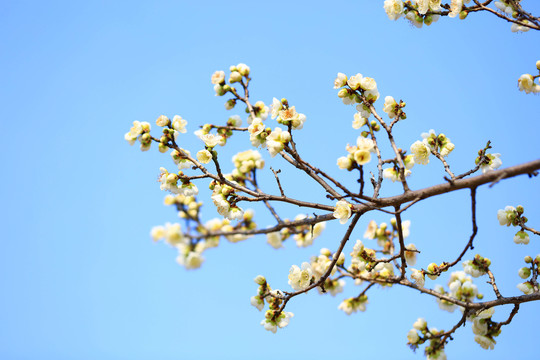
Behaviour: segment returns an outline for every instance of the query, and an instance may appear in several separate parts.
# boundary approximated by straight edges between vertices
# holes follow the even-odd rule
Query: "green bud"
[[[535,260],[534,260],[536,264],[539,264],[540,262],[540,254],[536,256]]]
[[[468,12],[465,10],[464,10],[460,12],[459,17],[462,21],[463,20],[468,16]]]
[[[344,98],[350,95],[349,94],[349,93],[347,89],[343,88],[338,91],[338,97],[340,98]],[[282,101],[285,100],[286,102],[286,99],[282,99]]]
[[[407,117],[405,112],[401,112],[400,117],[402,120],[406,119]]]
[[[423,20],[424,24],[426,24],[428,26],[432,24],[433,20],[433,19],[432,15],[426,15]]]
[[[160,147],[163,144],[167,144],[169,140],[168,136],[161,136],[160,141]]]
[[[164,144],[162,143],[160,143],[158,147],[158,149],[160,153],[164,153],[168,151],[169,148]]]
[[[476,295],[477,299],[482,300],[484,297],[484,295],[480,293],[479,293]]]
[[[228,110],[230,110],[234,108],[236,104],[236,100],[235,99],[232,99],[228,100],[225,104],[225,108]]]
[[[527,256],[524,258],[524,262],[527,263],[532,263],[532,261],[533,261],[531,256]]]
[[[523,222],[523,223],[527,223],[528,222],[528,218],[524,217],[523,215],[521,218]]]
[[[242,79],[242,75],[237,71],[232,71],[230,75],[229,82],[232,83],[240,82]]]
[[[540,61],[539,59],[536,63],[536,67],[539,71],[540,69]]]
[[[519,277],[523,279],[525,279],[529,278],[531,274],[531,270],[527,267],[522,267],[518,272]]]
[[[237,71],[237,69],[235,65],[232,65],[232,67],[231,65],[229,69],[231,72],[236,71]]]
[[[254,280],[255,283],[259,285],[262,285],[266,283],[266,280],[264,276],[260,275],[258,275]]]
[[[515,19],[518,18],[519,14],[517,11],[515,11],[512,13],[512,17]]]
[[[361,134],[362,137],[366,138],[367,137],[369,133],[366,131],[362,131]]]
[[[518,205],[516,208],[516,210],[520,215],[524,213],[524,209],[522,205]]]
[[[377,132],[381,130],[379,129],[381,129],[379,124],[376,124],[373,128],[373,130]]]
[[[222,87],[223,91],[227,92],[231,91],[231,89],[230,85],[227,84]]]

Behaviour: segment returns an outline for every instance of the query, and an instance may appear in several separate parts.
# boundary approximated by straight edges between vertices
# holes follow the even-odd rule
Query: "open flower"
[[[352,205],[346,201],[345,200],[341,200],[336,203],[334,213],[333,211],[333,216],[337,219],[339,219],[341,224],[345,224],[350,217],[352,213],[351,209]]]

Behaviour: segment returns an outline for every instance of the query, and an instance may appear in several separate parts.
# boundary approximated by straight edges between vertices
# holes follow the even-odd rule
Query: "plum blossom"
[[[334,212],[333,213],[334,218],[339,219],[339,220],[341,224],[345,224],[350,217],[352,213],[351,209],[352,205],[346,201],[345,200],[341,200],[336,203]]]

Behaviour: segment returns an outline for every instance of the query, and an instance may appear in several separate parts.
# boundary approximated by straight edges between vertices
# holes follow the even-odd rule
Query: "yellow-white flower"
[[[356,90],[360,88],[361,81],[363,77],[362,74],[359,73],[355,75],[350,77],[347,81],[347,83],[351,89]]]
[[[352,127],[355,129],[359,129],[367,123],[367,119],[363,117],[362,116],[360,112],[354,114],[354,119],[352,123]]]
[[[462,9],[463,4],[463,0],[451,0],[450,9],[450,13],[447,15],[450,17],[455,17],[459,15]]]
[[[339,219],[339,220],[341,224],[345,224],[350,217],[352,213],[351,209],[352,205],[346,201],[345,200],[341,200],[336,203],[334,212],[333,213],[334,218]]]
[[[417,286],[422,287],[424,286],[425,282],[425,277],[423,272],[413,268],[410,270],[412,271],[411,278]]]
[[[349,169],[352,165],[352,160],[348,157],[341,157],[337,159],[337,164],[340,169]]]
[[[342,87],[346,85],[347,83],[347,77],[346,75],[342,73],[338,73],[336,78],[334,82],[334,89],[337,89]]]
[[[174,130],[178,131],[180,133],[186,133],[187,131],[186,126],[188,122],[180,116],[179,115],[175,115],[173,118],[172,122],[172,126]]]
[[[211,78],[211,79],[212,84],[216,84],[215,85],[223,83],[225,80],[225,72],[223,71],[217,71],[215,72],[214,72]]]
[[[206,164],[210,162],[212,158],[212,154],[207,150],[199,150],[196,155],[199,162]]]
[[[283,247],[282,244],[282,238],[280,233],[279,231],[277,232],[272,232],[267,234],[267,243],[271,246],[276,249]]]
[[[205,144],[207,147],[212,148],[219,144],[221,140],[221,136],[212,134],[203,134],[198,137],[205,143]]]
[[[390,118],[395,118],[396,116],[396,112],[395,112],[397,104],[397,103],[393,97],[391,96],[386,96],[385,98],[385,102],[383,106],[383,111],[387,113]]]
[[[397,20],[402,15],[404,8],[403,2],[400,0],[385,0],[383,6],[386,13],[390,20]]]
[[[410,150],[414,157],[414,161],[416,164],[420,164],[425,165],[429,163],[429,156],[431,152],[425,141],[417,141],[411,145]]]
[[[288,282],[294,290],[299,291],[306,289],[310,284],[312,280],[313,276],[313,272],[310,264],[306,262],[303,262],[300,269],[297,265],[292,265],[291,269],[290,269],[288,278],[289,280]]]
[[[496,342],[495,341],[493,338],[487,336],[481,335],[476,335],[474,340],[484,349],[488,349],[493,350]]]

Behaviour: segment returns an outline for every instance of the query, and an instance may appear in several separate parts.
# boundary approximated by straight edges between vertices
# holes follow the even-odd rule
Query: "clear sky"
[[[335,250],[345,228],[334,220],[311,248],[297,249],[292,241],[276,252],[262,236],[236,244],[226,243],[205,253],[206,261],[198,271],[186,271],[175,262],[175,249],[150,241],[150,227],[177,220],[173,210],[162,205],[163,195],[156,181],[160,166],[174,167],[169,156],[128,146],[122,137],[134,120],[153,122],[161,114],[187,118],[189,132],[181,137],[181,146],[197,151],[203,144],[191,133],[206,122],[224,123],[230,114],[242,114],[242,107],[228,113],[223,106],[224,99],[215,97],[209,78],[213,72],[244,61],[252,68],[252,98],[269,104],[273,97],[285,97],[308,117],[303,129],[295,135],[302,156],[354,187],[356,180],[334,164],[359,134],[350,127],[355,109],[340,103],[332,84],[337,72],[370,76],[376,80],[383,99],[387,94],[406,101],[408,118],[396,127],[397,144],[406,149],[430,128],[446,134],[457,146],[448,161],[459,174],[471,168],[477,151],[490,139],[506,167],[538,158],[538,97],[517,91],[517,78],[523,73],[532,73],[539,57],[540,33],[511,34],[510,25],[487,14],[474,14],[465,21],[445,18],[428,28],[416,29],[404,21],[390,22],[379,1],[207,1],[196,4],[192,1],[4,1],[0,3],[0,115],[3,132],[1,199],[2,250],[0,256],[0,359],[292,359],[326,357],[420,359],[423,352],[413,353],[406,347],[406,333],[419,316],[437,328],[449,329],[461,315],[440,312],[435,300],[410,289],[372,289],[367,312],[347,316],[336,308],[344,298],[357,295],[360,289],[350,284],[335,298],[313,294],[293,298],[288,309],[296,314],[288,327],[273,335],[258,325],[264,315],[248,304],[257,287],[251,279],[263,273],[273,287],[286,289],[289,266],[306,261],[323,246]],[[496,212],[507,205],[524,205],[532,227],[540,227],[539,180],[522,177],[478,190],[478,223],[480,228],[474,252],[492,259],[494,271],[503,295],[519,295],[516,286],[523,256],[540,254],[539,238],[526,247],[513,244],[514,230],[497,225]],[[407,211],[403,217],[412,221],[410,240],[422,251],[417,267],[456,258],[472,231],[467,190],[423,202]],[[540,304],[524,304],[512,324],[503,328],[494,353],[483,350],[474,342],[470,325],[460,330],[447,350],[449,359],[535,358]],[[261,184],[268,192],[277,193],[268,165],[282,170],[287,194],[306,200],[326,201],[320,188],[278,158],[269,161]],[[410,183],[413,190],[443,182],[443,166],[433,160],[427,167],[414,167]],[[237,136],[220,155],[227,172],[233,169],[229,157],[250,147],[248,139]],[[363,217],[353,238],[360,238],[370,219],[389,222],[388,216],[378,213]],[[271,225],[273,220],[260,208],[256,208],[260,227]],[[493,296],[483,277],[475,281],[490,300]],[[301,209],[279,205],[286,217],[294,217]],[[385,183],[384,196],[399,193],[399,186]],[[510,308],[498,308],[494,320],[505,320]],[[539,2],[523,1],[531,12],[540,14]],[[208,201],[203,209],[208,220],[217,214]],[[426,285],[446,284],[446,276]]]

